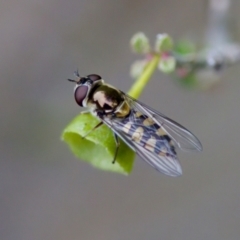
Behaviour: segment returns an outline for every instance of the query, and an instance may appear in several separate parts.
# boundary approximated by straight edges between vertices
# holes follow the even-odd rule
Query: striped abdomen
[[[129,116],[120,120],[120,127],[122,131],[126,134],[131,137],[131,140],[148,150],[162,156],[175,156],[176,154],[175,148],[171,139],[161,126],[155,123],[154,120],[145,115],[140,112],[132,111]]]

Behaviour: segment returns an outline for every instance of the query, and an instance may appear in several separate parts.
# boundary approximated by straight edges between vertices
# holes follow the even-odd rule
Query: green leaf
[[[113,136],[113,132],[105,125],[103,125],[93,131],[84,138],[81,137],[84,136],[92,130],[100,121],[87,112],[83,112],[74,118],[70,124],[65,128],[62,135],[62,139],[67,143],[74,154],[79,158],[93,165],[93,166],[103,170],[116,172],[121,173],[126,175],[130,173],[132,169],[135,155],[133,151],[122,141],[120,141],[120,146],[115,164],[112,163],[114,155],[116,148],[116,144]]]

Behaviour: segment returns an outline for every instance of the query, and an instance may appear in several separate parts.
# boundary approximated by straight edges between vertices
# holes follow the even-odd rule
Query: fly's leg
[[[114,164],[115,163],[119,148],[120,144],[120,142],[118,137],[114,132],[114,137],[116,144],[116,148],[114,156],[112,163]],[[101,110],[97,110],[96,112],[97,116],[101,119],[103,119],[106,114],[105,111]],[[101,122],[99,126],[99,124],[94,128],[96,128],[103,124],[103,122]]]
[[[87,137],[85,136],[87,136],[99,127],[104,123],[102,121],[99,123],[86,134],[83,136],[82,137],[83,139]]]
[[[92,132],[102,125],[103,125],[103,122],[102,121],[99,123],[93,128],[84,136],[82,137],[83,139],[87,137],[85,136],[87,136]],[[96,110],[96,115],[101,119],[103,119],[104,113],[102,110],[98,110],[97,112]],[[78,74],[78,71],[75,73]]]
[[[117,154],[119,149],[120,143],[118,136],[114,133],[114,137],[116,144],[116,148],[113,161],[111,162],[114,164],[116,160]]]

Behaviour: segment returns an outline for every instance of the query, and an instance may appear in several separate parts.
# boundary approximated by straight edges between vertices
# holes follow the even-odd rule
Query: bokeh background
[[[204,239],[219,240],[238,240],[240,236],[240,138],[239,125],[240,121],[239,78],[240,72],[238,64],[223,72],[221,83],[210,91],[192,91],[182,88],[167,75],[156,73],[142,95],[141,100],[182,124],[195,133],[203,143],[204,151],[198,154],[179,153],[184,173],[182,177],[172,178],[159,174],[140,159],[136,159],[134,170],[128,177],[112,173],[99,171],[74,157],[66,144],[60,141],[61,132],[71,119],[81,111],[74,101],[73,94],[73,84],[68,83],[65,79],[73,77],[73,71],[78,68],[82,75],[93,73],[99,74],[110,83],[125,91],[129,89],[132,83],[129,73],[131,63],[137,58],[129,49],[129,41],[133,34],[142,30],[154,41],[157,33],[167,32],[175,39],[191,36],[198,44],[204,41],[208,16],[207,1],[189,0],[155,0],[143,1],[77,0],[61,1],[9,0],[0,3],[0,100],[1,104],[0,137],[0,240],[63,240],[68,239],[95,240],[120,240],[124,239],[139,240],[151,239],[178,240],[200,240]],[[239,2],[234,0],[231,7],[231,15],[234,19],[234,36],[239,39],[240,27]]]

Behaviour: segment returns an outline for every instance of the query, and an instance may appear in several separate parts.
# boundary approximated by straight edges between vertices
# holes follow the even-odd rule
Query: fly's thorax
[[[125,117],[130,112],[130,108],[124,98],[123,94],[117,89],[107,84],[101,84],[91,90],[88,96],[87,103],[87,105],[90,109],[95,110],[101,110],[107,114],[113,114],[117,117]]]
[[[124,118],[124,117],[128,116],[131,111],[131,109],[128,103],[126,103],[128,102],[124,100],[121,105],[118,105],[120,106],[116,109],[115,113],[116,117],[120,118]]]

